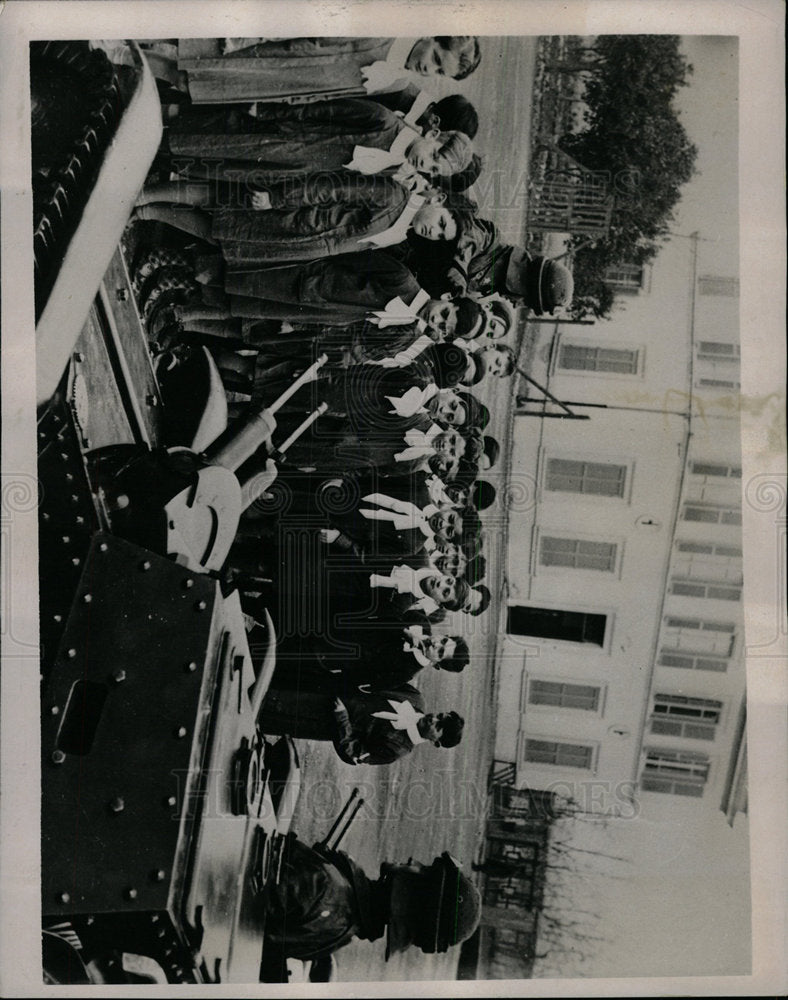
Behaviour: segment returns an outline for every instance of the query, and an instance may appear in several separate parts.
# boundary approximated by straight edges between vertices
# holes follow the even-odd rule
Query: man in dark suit
[[[432,636],[430,625],[409,625],[404,627],[381,623],[379,627],[363,634],[359,657],[337,658],[320,657],[321,664],[331,675],[322,680],[322,689],[327,690],[330,684],[341,697],[360,691],[364,693],[398,687],[411,681],[418,672],[427,667],[460,673],[469,662],[469,652],[466,640],[460,635]]]
[[[284,689],[271,689],[265,699],[259,718],[261,732],[272,735],[286,733],[298,738],[333,742],[337,754],[348,764],[388,764],[408,754],[420,743],[432,742],[434,746],[447,748],[455,746],[460,742],[465,721],[456,712],[440,713],[425,713],[423,700],[419,691],[411,685],[406,684],[399,687],[367,694],[357,692],[341,700],[331,695]]]

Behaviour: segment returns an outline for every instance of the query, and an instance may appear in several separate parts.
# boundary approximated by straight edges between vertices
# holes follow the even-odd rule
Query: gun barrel
[[[210,464],[221,465],[236,472],[271,436],[276,427],[275,413],[305,384],[314,379],[318,371],[328,360],[327,355],[323,354],[289,386],[282,395],[270,405],[251,415],[239,430],[229,436],[224,435],[206,450],[205,457]],[[311,424],[306,422],[288,439],[288,445]]]

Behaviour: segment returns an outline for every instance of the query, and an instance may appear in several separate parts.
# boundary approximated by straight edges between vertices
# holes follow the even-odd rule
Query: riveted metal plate
[[[109,534],[98,533],[93,538],[52,670],[42,690],[42,909],[50,915],[166,909],[189,829],[189,816],[183,814],[182,804],[210,717],[223,626],[222,603],[216,582]]]

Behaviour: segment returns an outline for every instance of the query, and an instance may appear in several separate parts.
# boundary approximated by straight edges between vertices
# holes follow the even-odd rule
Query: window
[[[595,686],[550,681],[532,680],[528,686],[528,704],[562,708],[577,709],[594,712],[598,711],[600,699],[600,688]]]
[[[515,605],[508,607],[507,630],[508,635],[519,635],[603,646],[606,627],[606,615]]]
[[[540,541],[539,561],[542,566],[554,566],[610,572],[615,572],[617,545],[613,543],[599,542],[549,536],[543,536]]]
[[[662,666],[673,667],[685,669],[703,670],[719,672],[726,672],[729,659],[710,656],[704,653],[698,653],[688,650],[677,652],[673,650],[662,648],[658,662]]]
[[[562,343],[559,350],[558,367],[565,370],[637,375],[639,371],[640,351],[603,347],[598,347],[566,343]]]
[[[684,503],[682,510],[682,517],[684,521],[693,522],[739,526],[743,523],[740,507],[729,504],[689,501]]]
[[[698,554],[702,554],[710,556],[730,558],[740,558],[742,555],[742,550],[740,546],[736,546],[713,544],[689,542],[678,542],[677,547],[679,552],[683,553]]]
[[[742,585],[742,550],[740,546],[721,544],[692,542],[679,540],[676,545],[677,552],[673,564],[673,576],[677,579],[689,579],[710,582],[716,581],[738,585]]]
[[[493,876],[488,876],[485,882],[484,893],[484,904],[501,909],[528,909],[531,905],[533,897],[534,886],[531,878],[515,877],[510,878]]]
[[[610,267],[606,269],[604,277],[605,282],[616,287],[620,291],[638,292],[646,286],[646,270],[643,265],[632,263],[625,263],[614,267]]]
[[[664,793],[701,798],[709,773],[709,758],[704,754],[692,752],[673,752],[665,750],[648,750],[640,782],[641,790]]]
[[[524,959],[530,956],[533,952],[534,938],[533,933],[529,931],[523,931],[513,927],[500,926],[488,928],[486,932],[493,935],[494,947],[495,951],[515,958]]]
[[[709,361],[716,362],[720,361],[729,362],[737,362],[740,357],[740,348],[738,344],[724,342],[704,341],[698,342],[698,359],[702,361]]]
[[[714,740],[716,727],[720,720],[723,703],[712,699],[695,698],[678,695],[656,694],[649,727],[652,734],[681,737],[692,739]]]
[[[722,390],[739,391],[741,386],[739,381],[735,380],[714,378],[698,378],[695,383],[697,388],[710,388]]]
[[[546,488],[551,491],[566,492],[613,497],[623,497],[625,489],[627,466],[560,459],[548,459]]]
[[[693,475],[700,476],[721,477],[728,478],[741,479],[742,474],[742,470],[740,466],[733,466],[725,464],[694,461],[690,465],[690,470]]]
[[[738,601],[741,597],[741,585],[724,585],[717,581],[690,580],[678,577],[672,577],[668,591],[673,595],[712,599],[717,600],[727,600]]]
[[[699,294],[704,295],[710,295],[734,297],[739,297],[739,279],[735,277],[728,277],[712,275],[701,275],[698,280],[698,286]]]
[[[537,848],[536,844],[513,844],[506,840],[495,840],[490,843],[489,857],[496,861],[504,861],[515,866],[522,864],[531,872],[536,862]]]
[[[590,770],[592,766],[593,749],[590,745],[560,742],[529,738],[525,740],[524,755],[525,762],[538,764]]]
[[[733,654],[736,638],[736,627],[735,623],[674,616],[666,616],[665,621],[665,632],[663,638],[663,652],[686,651],[695,655],[729,659]]]

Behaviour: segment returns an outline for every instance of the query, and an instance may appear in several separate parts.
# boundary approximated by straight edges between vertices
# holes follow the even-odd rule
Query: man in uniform
[[[386,959],[412,945],[427,953],[440,953],[468,938],[477,928],[482,910],[478,890],[461,871],[457,862],[446,851],[428,866],[417,862],[399,865],[383,862],[378,880],[371,879],[345,852],[329,850],[319,846],[312,850],[291,836],[284,847],[280,880],[268,887],[264,899],[266,916],[263,962],[263,981],[280,981],[287,957],[308,961],[324,957],[356,938],[375,942],[387,934]]]

